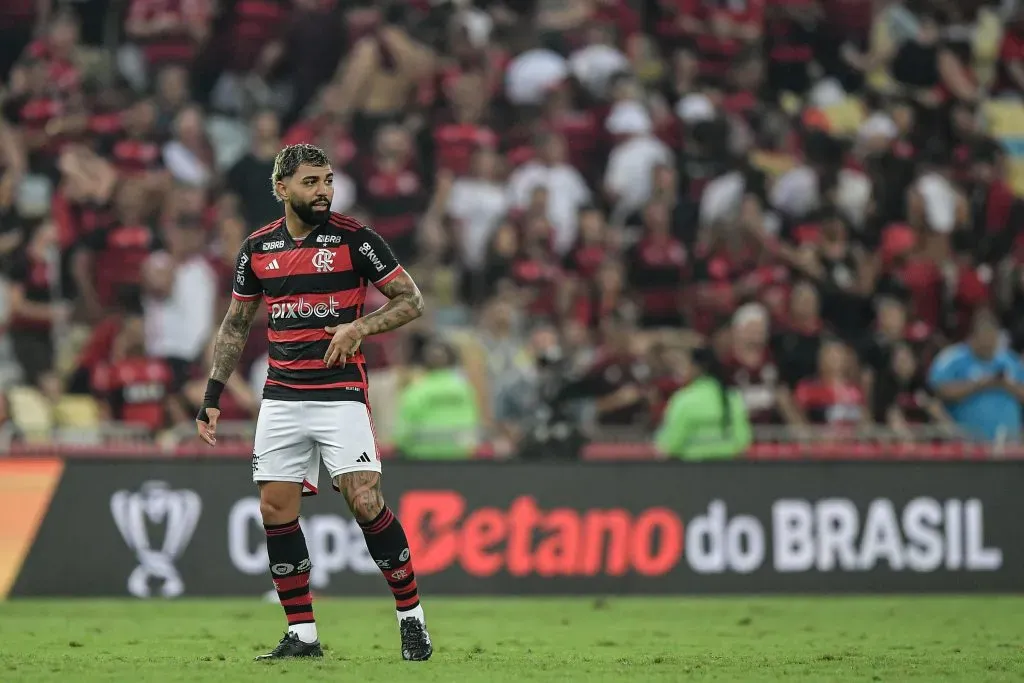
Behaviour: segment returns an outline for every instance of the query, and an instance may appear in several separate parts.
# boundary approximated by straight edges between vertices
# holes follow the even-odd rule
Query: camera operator
[[[548,325],[534,329],[529,342],[534,364],[529,383],[520,397],[522,410],[522,430],[518,451],[520,457],[526,459],[550,458],[569,459],[578,457],[586,440],[579,426],[582,413],[580,403],[572,393],[573,375],[572,360],[556,330]]]

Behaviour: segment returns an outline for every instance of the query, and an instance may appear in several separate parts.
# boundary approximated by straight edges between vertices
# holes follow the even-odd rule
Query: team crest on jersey
[[[320,249],[312,256],[312,264],[319,273],[333,272],[334,268],[333,259],[334,261],[334,256],[333,252],[327,249]]]

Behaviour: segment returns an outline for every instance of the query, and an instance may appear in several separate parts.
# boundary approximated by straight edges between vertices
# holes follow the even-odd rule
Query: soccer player
[[[219,397],[236,366],[262,298],[269,308],[269,370],[256,429],[252,471],[260,492],[260,506],[266,533],[271,574],[289,626],[277,648],[258,659],[322,656],[309,587],[310,560],[299,520],[301,495],[315,495],[321,459],[363,531],[368,548],[395,597],[404,660],[423,661],[432,654],[406,534],[400,522],[384,502],[381,490],[381,466],[367,396],[367,374],[360,344],[365,337],[398,328],[422,315],[423,301],[418,287],[396,260],[390,247],[375,231],[349,217],[331,212],[333,173],[327,155],[314,145],[301,144],[284,147],[275,159],[272,181],[274,194],[284,205],[284,217],[252,233],[243,243],[237,258],[232,302],[216,336],[212,371],[196,422],[200,438],[215,446]],[[390,298],[379,310],[363,315],[367,282]]]

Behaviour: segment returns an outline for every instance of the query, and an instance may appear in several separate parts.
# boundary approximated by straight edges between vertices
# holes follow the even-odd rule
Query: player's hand
[[[211,446],[216,445],[216,431],[217,423],[221,412],[218,408],[208,407],[205,410],[208,418],[208,422],[197,418],[196,421],[199,437],[204,441]]]
[[[347,359],[355,355],[359,348],[363,337],[354,324],[350,323],[336,326],[329,326],[325,328],[325,332],[334,335],[324,358],[324,362],[327,367],[339,366],[344,367]]]

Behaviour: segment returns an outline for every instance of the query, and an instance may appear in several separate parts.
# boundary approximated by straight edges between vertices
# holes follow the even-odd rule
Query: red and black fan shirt
[[[256,231],[245,240],[237,257],[233,291],[234,299],[253,301],[262,297],[268,308],[269,369],[263,398],[281,400],[329,400],[366,402],[367,379],[366,362],[361,351],[342,367],[325,367],[323,361],[331,339],[324,327],[354,322],[363,313],[369,282],[380,288],[399,276],[403,270],[387,242],[372,229],[345,215],[332,213],[330,219],[297,243],[288,232],[283,218]]]
[[[865,398],[861,388],[851,383],[829,384],[817,379],[807,379],[800,382],[797,386],[794,397],[797,404],[804,412],[812,424],[845,425],[855,425],[861,421],[865,408]]]
[[[101,363],[94,368],[92,375],[92,388],[95,393],[106,397],[110,404],[113,415],[118,421],[144,426],[155,431],[166,425],[165,402],[172,392],[173,374],[167,362],[161,359],[142,357],[129,357],[110,363]]]

